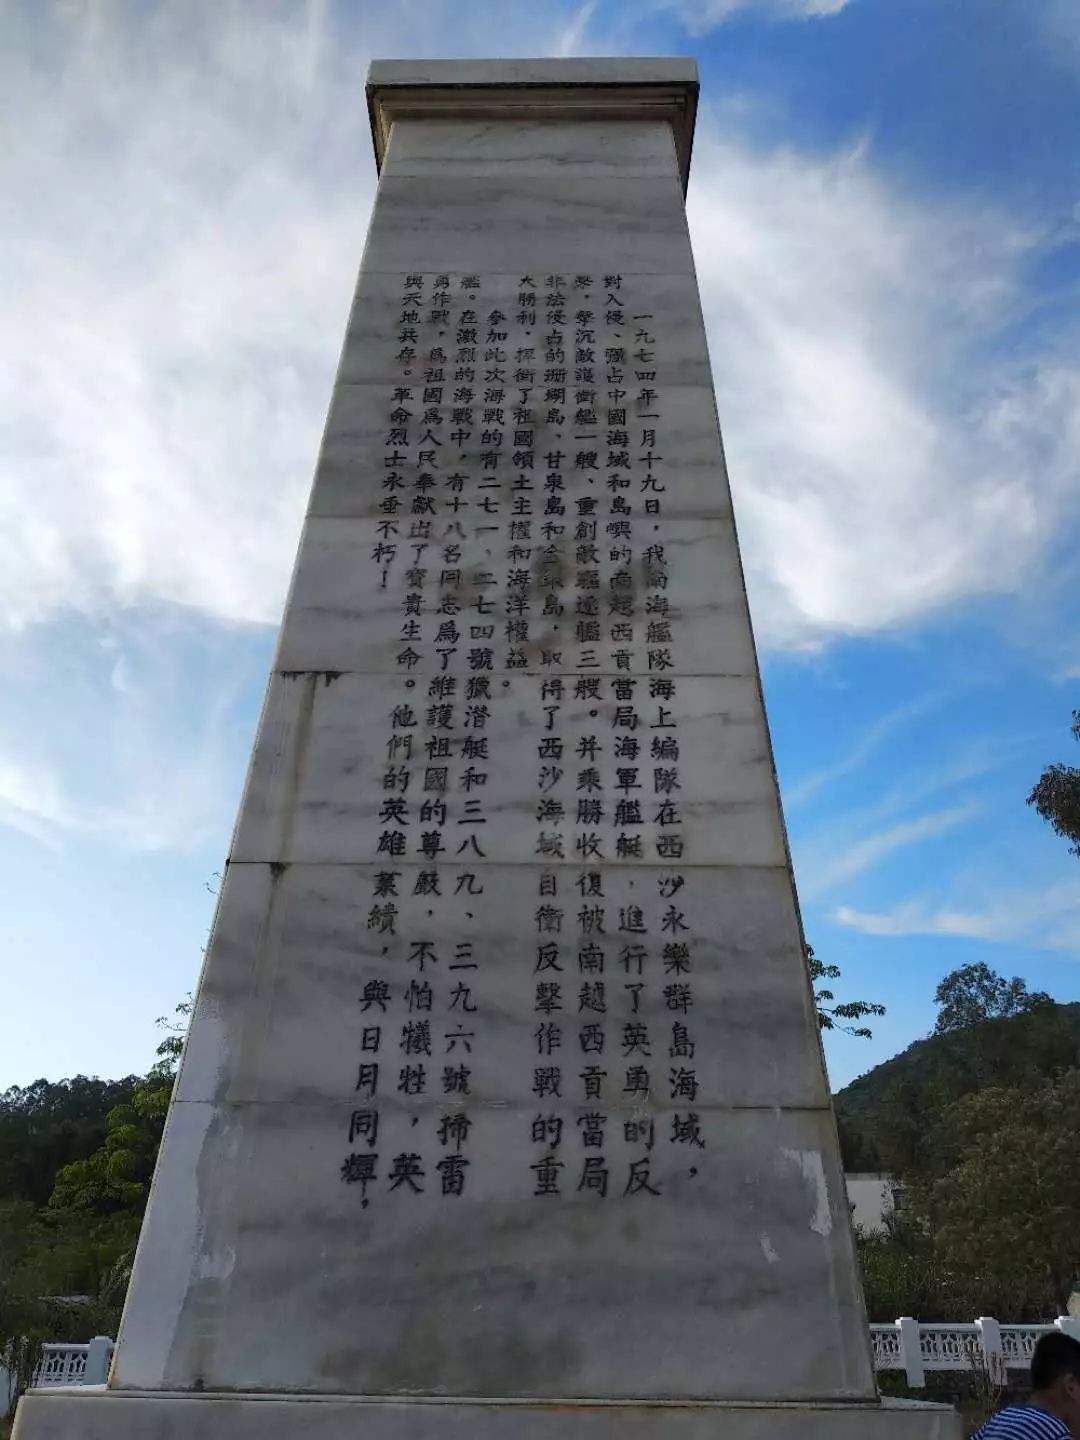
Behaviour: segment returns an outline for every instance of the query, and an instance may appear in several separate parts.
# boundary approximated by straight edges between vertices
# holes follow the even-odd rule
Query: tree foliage
[[[1072,1069],[1058,1079],[1033,1087],[993,1087],[968,1095],[948,1109],[937,1128],[935,1166],[915,1193],[917,1212],[925,1217],[936,1255],[951,1268],[954,1288],[986,1313],[1021,1317],[1065,1313],[1080,1267],[1080,1070]]]
[[[940,1007],[934,1031],[938,1034],[970,1028],[988,1021],[1026,1013],[1054,1004],[1047,992],[1028,992],[1025,980],[1015,976],[1008,981],[982,962],[968,964],[952,971],[940,982],[935,993],[935,1003]]]
[[[836,981],[842,973],[837,965],[824,963],[816,955],[812,946],[806,945],[806,958],[812,986],[819,1025],[822,1030],[839,1030],[850,1035],[862,1038],[872,1038],[870,1027],[856,1023],[868,1017],[885,1015],[886,1011],[882,1004],[864,1001],[852,1001],[837,1003],[834,991],[820,981]]]
[[[1021,1321],[1062,1313],[1074,1282],[1080,1277],[1080,1145],[1080,1005],[1061,1005],[979,964],[951,972],[937,990],[944,1020],[932,1035],[845,1088],[835,1099],[846,1169],[886,1170],[903,1182],[904,1204],[885,1235],[858,1237],[868,1304],[872,1319],[891,1319],[903,1313],[942,1321],[986,1312]]]
[[[92,1154],[104,1141],[107,1115],[116,1106],[129,1103],[140,1080],[135,1075],[116,1082],[78,1076],[57,1082],[40,1079],[25,1087],[11,1087],[0,1095],[0,1196],[23,1198],[39,1205],[46,1203],[52,1190],[55,1174],[59,1167]]]
[[[43,1341],[62,1339],[78,1344],[102,1333],[115,1334],[139,1224],[138,1216],[114,1216],[107,1219],[51,1211],[22,1199],[0,1198],[0,1355],[6,1356],[13,1384],[9,1395],[0,1390],[0,1419],[28,1383]]]
[[[1080,769],[1062,764],[1051,764],[1045,770],[1027,798],[1027,803],[1035,807],[1040,816],[1048,823],[1057,835],[1072,842],[1070,852],[1080,857]],[[1076,740],[1080,740],[1080,710],[1073,710],[1071,732]]]
[[[925,1230],[902,1213],[890,1219],[885,1231],[856,1236],[866,1306],[871,1322],[887,1323],[904,1314],[923,1319],[956,1317],[950,1308],[947,1277],[943,1274]]]
[[[99,1214],[141,1211],[145,1204],[164,1121],[161,1102],[167,1107],[169,1088],[149,1082],[137,1087],[130,1103],[115,1107],[106,1118],[106,1133],[101,1146],[88,1157],[73,1162],[58,1171],[49,1204],[56,1209],[85,1210]]]
[[[14,1383],[11,1395],[0,1394],[0,1417],[28,1382],[43,1340],[60,1338],[77,1343],[106,1332],[115,1336],[177,1063],[190,1001],[176,1008],[182,1023],[159,1021],[168,1032],[157,1048],[158,1060],[145,1077],[112,1082],[82,1077],[56,1082],[41,1080],[25,1088],[13,1087],[0,1096],[0,1355],[7,1356]]]
[[[970,1015],[971,1023],[938,1029],[850,1084],[836,1096],[835,1103],[846,1168],[854,1170],[886,1170],[901,1177],[925,1168],[928,1143],[934,1128],[947,1107],[964,1096],[992,1085],[1011,1087],[1038,1085],[1080,1063],[1080,1005],[1058,1005],[1042,994],[1031,995],[1024,989],[1013,1014],[979,1020]],[[948,975],[938,989],[952,995],[961,985],[952,983],[972,967]],[[992,993],[1010,984],[989,972]]]
[[[129,1100],[111,1109],[105,1119],[105,1133],[97,1150],[58,1169],[49,1203],[54,1210],[86,1211],[102,1215],[127,1213],[140,1218],[145,1205],[171,1095],[186,1026],[160,1017],[157,1024],[168,1032],[157,1047],[158,1059],[146,1077],[135,1084]],[[191,1009],[190,997],[175,1008],[185,1023]]]

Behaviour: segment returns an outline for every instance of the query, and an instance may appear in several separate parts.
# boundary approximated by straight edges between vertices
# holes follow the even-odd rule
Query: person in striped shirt
[[[1041,1336],[1034,1349],[1031,1366],[1031,1392],[1028,1404],[1008,1407],[998,1412],[977,1431],[971,1440],[1080,1440],[1080,1342],[1058,1330]]]

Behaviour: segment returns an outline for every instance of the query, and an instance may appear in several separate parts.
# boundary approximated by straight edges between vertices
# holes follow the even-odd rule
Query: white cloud
[[[995,938],[995,928],[989,917],[944,910],[929,912],[914,904],[906,904],[889,912],[877,913],[860,911],[848,906],[838,906],[831,916],[838,923],[863,933],[876,936],[939,935],[973,938]]]
[[[33,622],[69,605],[90,612],[129,600],[166,599],[228,619],[273,619],[279,610],[370,200],[362,105],[318,44],[319,5],[288,22],[267,12],[256,27],[222,18],[210,34],[188,33],[178,11],[158,7],[133,34],[94,6],[53,13],[53,41],[63,53],[63,97],[45,63],[11,77],[21,145],[10,157],[9,192],[21,197],[8,228],[11,334],[18,339],[5,361],[10,477],[0,523],[8,538],[0,571],[0,610],[12,626]]]
[[[915,765],[876,764],[868,777],[859,780],[848,804],[825,806],[825,822],[793,838],[800,892],[806,900],[826,895],[896,854],[966,824],[981,813],[991,800],[984,786],[969,786],[1007,762],[1025,743],[1025,736],[969,736],[962,750],[934,755],[941,743],[931,734],[926,739],[932,750],[925,761]],[[863,763],[872,759],[878,745],[902,728],[930,713],[944,697],[932,695],[886,714],[880,724],[870,726],[863,737],[842,759],[795,786],[796,798],[811,799],[825,786],[855,773]]]
[[[1038,238],[1013,218],[984,207],[905,195],[875,174],[866,145],[830,161],[788,151],[753,155],[736,141],[710,138],[707,126],[697,152],[689,206],[724,431],[758,629],[767,644],[811,646],[838,634],[867,633],[903,624],[968,596],[1017,589],[1031,578],[1047,548],[1076,514],[1080,367],[1049,349],[1006,362],[991,344],[1024,307],[1024,271]]]
[[[557,38],[555,49],[557,55],[561,57],[575,56],[579,51],[590,21],[596,11],[598,0],[584,0]]]
[[[784,789],[785,804],[789,808],[802,804],[836,781],[856,772],[871,758],[888,739],[941,704],[945,697],[938,695],[927,695],[893,709],[873,722],[843,756],[830,764],[805,776]]]
[[[691,35],[702,35],[723,24],[734,16],[748,12],[761,14],[770,19],[787,20],[803,20],[829,17],[840,13],[852,0],[666,0],[666,3],[648,7],[670,10]]]
[[[822,854],[819,847],[806,847],[799,864],[799,892],[806,897],[816,897],[870,869],[898,850],[945,833],[969,822],[979,813],[979,807],[972,803],[961,803],[893,824],[842,845],[831,845]]]
[[[55,847],[57,829],[69,828],[72,818],[66,798],[62,794],[55,775],[46,770],[30,768],[4,756],[0,761],[0,825],[6,825],[50,847]]]
[[[3,361],[8,471],[0,495],[0,614],[9,626],[28,626],[72,609],[101,616],[117,605],[169,600],[223,620],[274,622],[280,609],[371,197],[368,128],[357,88],[368,54],[409,50],[414,20],[393,9],[364,5],[360,32],[334,29],[336,11],[315,0],[304,6],[267,3],[256,27],[242,8],[203,9],[194,25],[188,7],[33,6],[28,15],[47,35],[8,46],[5,91],[20,143],[7,149],[9,332],[16,338]],[[900,625],[969,596],[1024,586],[1071,521],[1080,435],[1080,371],[1065,345],[1010,368],[983,343],[1024,304],[1023,268],[1036,239],[1019,221],[988,209],[907,195],[876,174],[866,146],[834,159],[785,149],[762,154],[703,114],[691,187],[691,218],[759,638],[767,645],[805,646]],[[497,40],[514,52],[580,49],[594,12],[586,2],[504,12]],[[493,9],[433,5],[424,19],[431,47],[468,52],[491,45]],[[832,2],[785,7],[824,14]]]
[[[9,826],[54,850],[88,837],[134,851],[188,850],[225,833],[235,809],[254,717],[238,720],[238,701],[247,699],[266,671],[265,639],[199,623],[174,612],[119,615],[105,629],[77,623],[50,624],[34,631],[40,643],[31,654],[22,635],[0,634],[0,665],[21,680],[0,696],[0,825]]]
[[[884,912],[868,912],[844,905],[836,907],[831,918],[841,925],[864,934],[889,937],[928,935],[983,940],[1000,943],[1023,943],[1046,949],[1076,952],[1080,947],[1080,893],[1074,879],[1047,885],[998,887],[992,896],[977,896],[977,887],[961,882],[959,887],[969,893],[964,897],[975,902],[972,908],[959,909],[936,905],[932,897],[921,897],[904,902]]]

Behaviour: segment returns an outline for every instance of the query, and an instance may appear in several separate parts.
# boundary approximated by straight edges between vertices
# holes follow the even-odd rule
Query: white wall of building
[[[887,1218],[895,1211],[898,1187],[895,1179],[887,1174],[875,1173],[853,1173],[844,1176],[854,1225],[865,1233],[880,1233],[885,1229]]]

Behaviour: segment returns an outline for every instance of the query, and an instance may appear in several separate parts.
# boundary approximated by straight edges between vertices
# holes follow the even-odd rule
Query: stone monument
[[[108,1388],[27,1396],[16,1440],[491,1437],[733,1437],[928,1440],[959,1435],[946,1408],[879,1402],[749,620],[684,207],[698,86],[689,60],[621,60],[376,62],[367,88],[380,180],[288,604]]]

